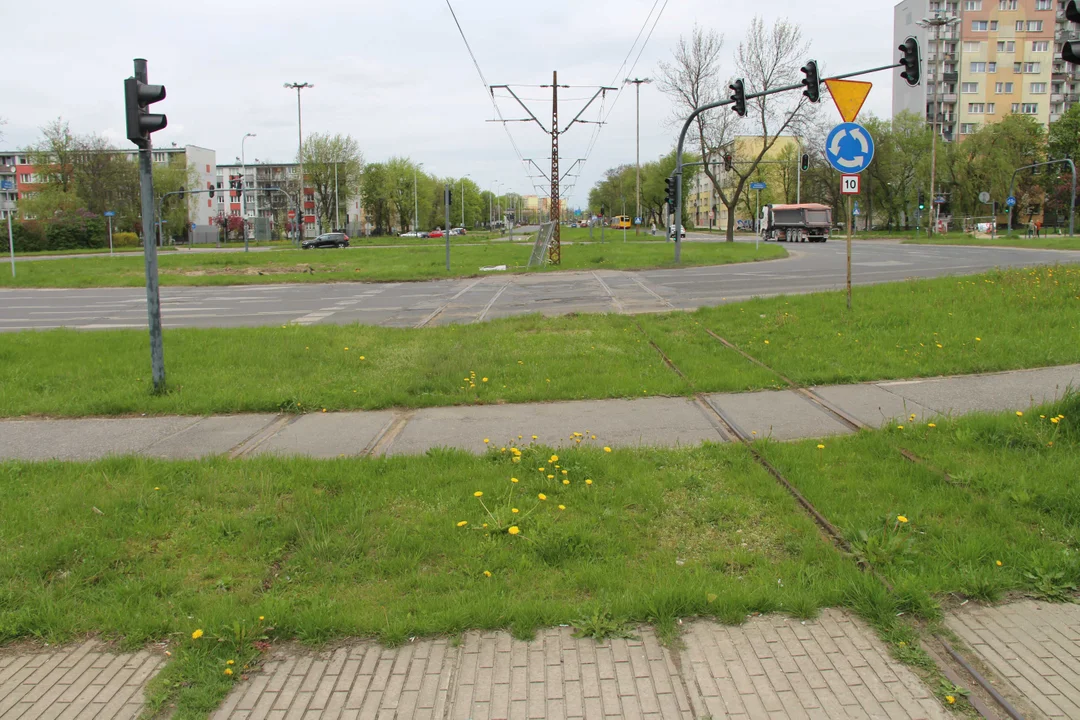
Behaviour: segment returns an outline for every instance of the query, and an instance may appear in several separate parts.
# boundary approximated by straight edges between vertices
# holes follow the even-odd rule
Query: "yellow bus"
[[[611,222],[610,227],[614,229],[631,229],[631,218],[628,216],[613,216]]]

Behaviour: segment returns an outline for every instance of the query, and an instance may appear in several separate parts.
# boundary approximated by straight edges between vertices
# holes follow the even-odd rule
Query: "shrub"
[[[113,235],[113,247],[138,247],[142,244],[138,235],[133,232],[115,232]]]
[[[24,221],[14,223],[12,228],[14,247],[17,252],[39,252],[47,249],[44,229],[39,221]]]

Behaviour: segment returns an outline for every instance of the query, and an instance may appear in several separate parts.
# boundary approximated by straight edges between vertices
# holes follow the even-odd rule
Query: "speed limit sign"
[[[847,195],[856,195],[860,194],[860,175],[842,175],[842,194]]]

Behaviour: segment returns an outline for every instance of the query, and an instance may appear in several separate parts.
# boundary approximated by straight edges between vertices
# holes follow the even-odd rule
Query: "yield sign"
[[[844,80],[826,80],[825,83],[844,122],[854,122],[872,87],[872,83],[868,82]]]

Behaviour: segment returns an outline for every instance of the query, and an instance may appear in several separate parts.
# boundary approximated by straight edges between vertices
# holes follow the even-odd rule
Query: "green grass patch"
[[[677,618],[700,615],[738,624],[751,612],[783,612],[807,618],[872,582],[830,546],[792,500],[739,446],[706,446],[680,451],[575,449],[553,461],[547,448],[525,446],[519,464],[507,452],[482,457],[446,451],[410,458],[323,461],[273,458],[171,462],[122,457],[93,463],[0,463],[0,504],[7,512],[0,530],[0,641],[29,636],[57,642],[89,632],[119,638],[129,647],[168,639],[176,661],[150,692],[153,703],[177,702],[177,717],[205,716],[238,677],[224,675],[227,659],[246,664],[259,637],[319,642],[338,637],[376,637],[392,645],[415,635],[451,633],[470,628],[509,628],[519,637],[530,637],[537,628],[591,618],[595,629],[647,621],[673,632]]]
[[[1024,236],[1024,231],[1014,231],[1012,238],[1002,233],[993,238],[985,237],[973,237],[966,234],[952,233],[946,236],[936,235],[930,238],[924,235],[904,238],[903,243],[910,244],[953,245],[1003,247],[1011,247],[1032,249],[1080,250],[1080,237],[1046,235],[1037,238]]]
[[[288,250],[254,253],[218,253],[170,252],[159,256],[160,284],[178,286],[363,281],[404,281],[480,275],[480,267],[506,265],[514,272],[525,272],[532,249],[530,243],[491,243],[479,245],[463,245],[452,248],[450,272],[446,270],[444,245],[422,245],[387,248],[361,247],[346,249]],[[21,265],[15,278],[0,272],[0,287],[135,287],[145,285],[144,261],[140,254],[41,261]],[[562,265],[537,268],[534,272],[563,270],[636,269],[674,266],[674,246],[661,244],[606,243],[597,245],[569,245],[562,252]],[[758,249],[745,244],[686,244],[682,254],[682,265],[716,265],[787,257],[785,249],[774,245],[764,245]]]
[[[410,330],[362,326],[297,326],[236,329],[178,329],[163,335],[169,392],[159,396],[151,395],[146,333],[132,330],[92,332],[61,330],[4,334],[0,343],[0,416],[35,414],[61,416],[243,412],[277,412],[441,406],[459,404],[566,400],[689,394],[689,385],[668,369],[628,316],[588,316],[547,318],[529,316],[473,325],[456,325]]]
[[[927,423],[897,425],[888,430],[823,441],[824,450],[814,441],[796,444],[760,443],[764,453],[826,517],[841,529],[860,557],[867,559],[896,586],[898,595],[914,608],[928,607],[933,598],[952,593],[991,602],[1016,589],[1044,598],[1061,600],[1080,584],[1080,494],[1075,481],[1080,472],[1080,434],[1075,419],[1080,416],[1080,396],[1073,395],[1058,403],[1020,416],[1012,413],[936,421],[936,428]],[[906,448],[932,463],[926,466],[903,459],[898,449]]]

